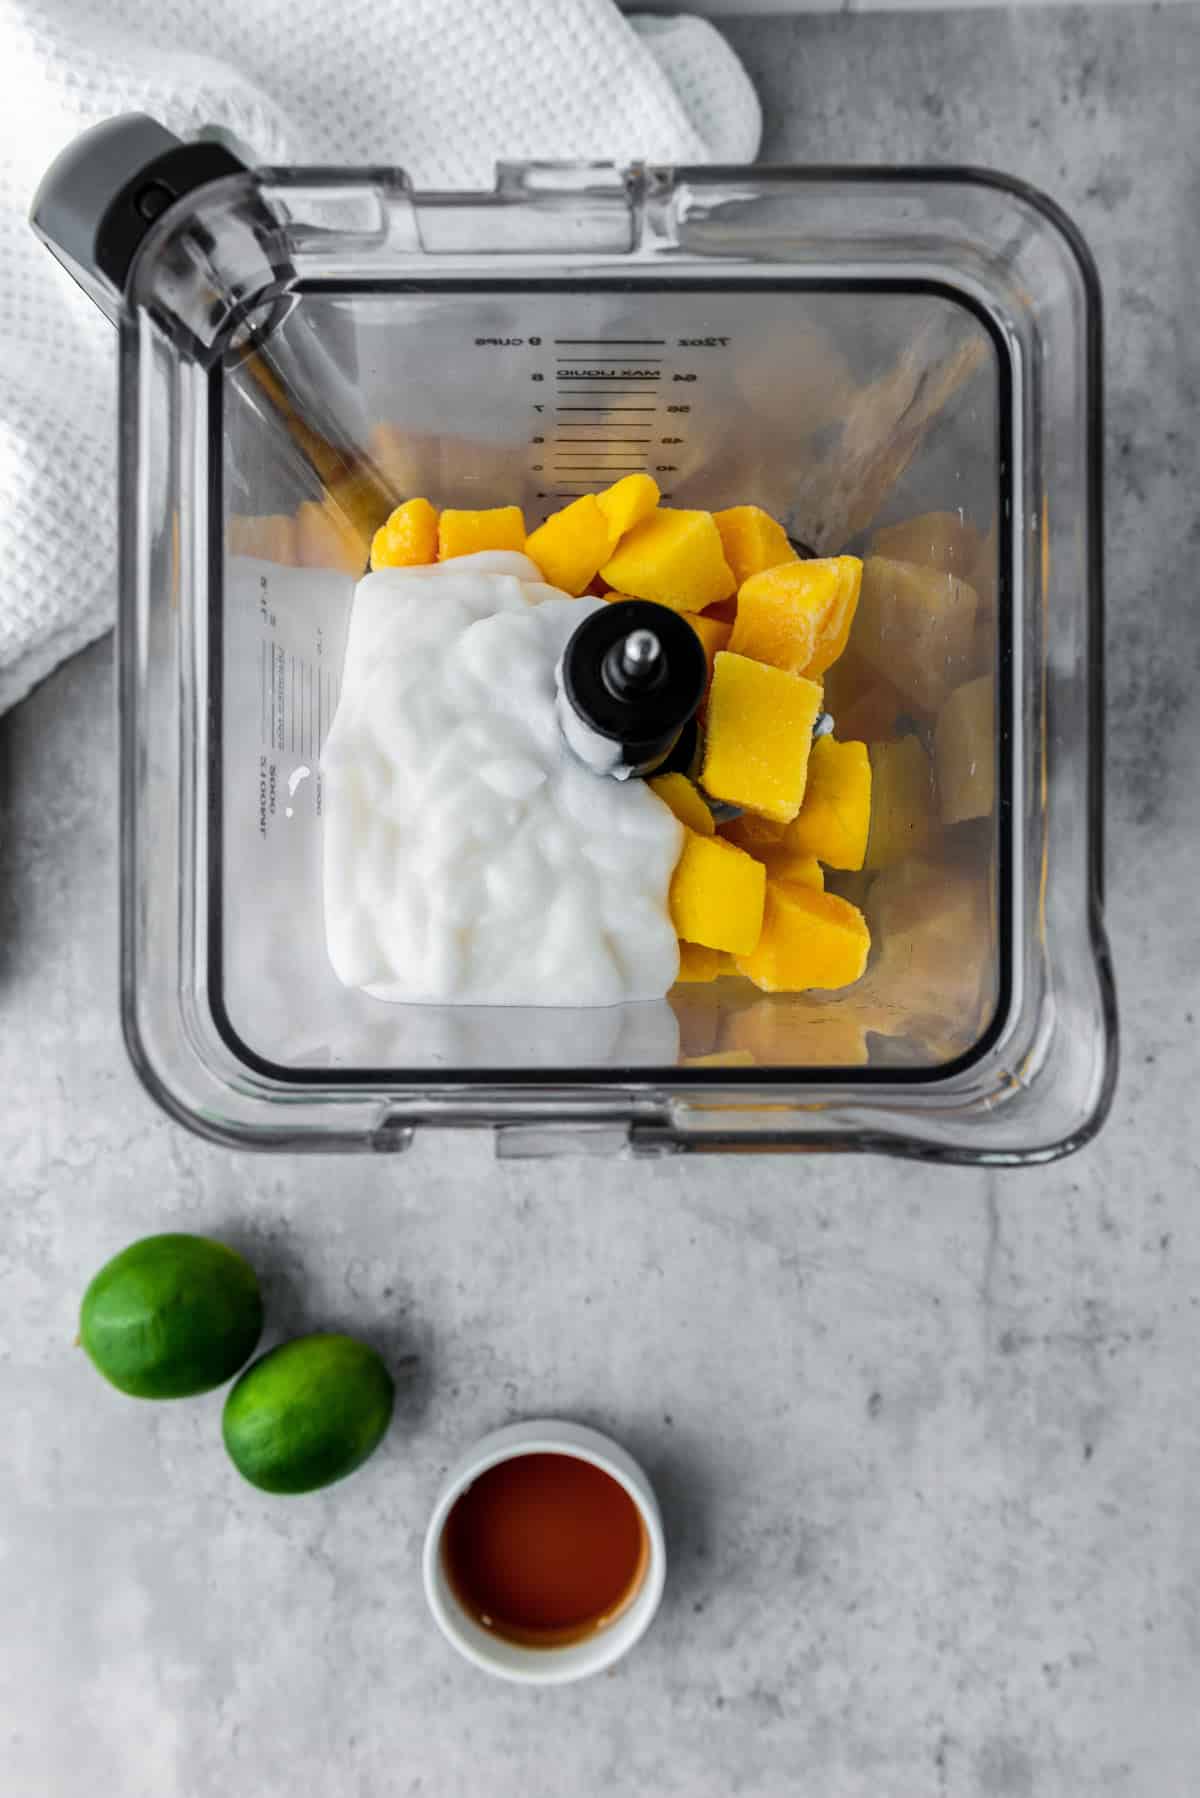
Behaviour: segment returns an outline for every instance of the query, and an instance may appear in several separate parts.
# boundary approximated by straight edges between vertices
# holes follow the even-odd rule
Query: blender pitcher
[[[136,114],[97,127],[60,156],[36,198],[33,225],[120,330],[120,674],[123,1008],[129,1050],[148,1087],[178,1118],[222,1140],[278,1148],[403,1148],[418,1123],[491,1125],[502,1154],[839,1147],[996,1164],[1046,1158],[1078,1146],[1104,1119],[1115,1073],[1115,1004],[1101,917],[1100,296],[1088,251],[1056,207],[1020,184],[971,171],[500,165],[493,192],[417,192],[391,167],[248,169],[224,146],[182,142]],[[522,506],[530,528],[566,502],[638,469],[653,473],[666,504],[713,509],[752,501],[778,517],[802,554],[859,553],[876,588],[960,578],[973,594],[967,633],[871,645],[857,628],[825,691],[837,729],[869,742],[875,801],[865,869],[829,881],[867,912],[875,946],[864,978],[840,994],[765,994],[741,978],[677,985],[663,1001],[590,1008],[389,1004],[339,983],[326,955],[322,910],[323,744],[338,703],[347,620],[372,533],[398,501],[419,493],[444,506]]]

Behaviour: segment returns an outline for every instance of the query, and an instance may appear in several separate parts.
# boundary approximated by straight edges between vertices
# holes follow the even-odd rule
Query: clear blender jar
[[[503,165],[491,193],[416,193],[393,168],[249,170],[218,144],[184,144],[137,115],[97,128],[58,159],[35,202],[34,226],[120,328],[121,559],[119,620],[124,1018],[131,1053],[150,1090],[180,1119],[226,1142],[293,1149],[402,1149],[418,1124],[492,1126],[502,1154],[839,1147],[996,1164],[1046,1158],[1078,1146],[1104,1119],[1115,1073],[1115,1007],[1102,923],[1099,294],[1091,260],[1070,223],[1037,193],[997,177],[957,170],[694,169]],[[752,501],[776,515],[804,554],[861,553],[874,582],[964,579],[974,592],[969,645],[932,629],[888,658],[855,637],[826,689],[830,710],[870,742],[876,801],[866,869],[830,882],[865,909],[875,942],[866,976],[842,994],[765,994],[741,978],[677,987],[662,1002],[591,1008],[393,1005],[339,985],[326,958],[321,899],[322,747],[338,698],[347,617],[373,528],[414,493],[448,506],[522,505],[530,527],[571,498],[639,468],[653,473],[668,504],[712,509]]]

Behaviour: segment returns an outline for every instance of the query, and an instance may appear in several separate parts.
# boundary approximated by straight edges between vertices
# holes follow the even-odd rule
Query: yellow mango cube
[[[869,751],[872,777],[869,832],[864,866],[876,870],[887,868],[909,856],[920,854],[930,842],[935,829],[933,771],[928,755],[917,737],[909,736],[870,745]]]
[[[652,778],[648,783],[657,796],[667,805],[679,822],[700,836],[714,836],[715,824],[711,810],[694,784],[681,772],[673,772]]]
[[[934,568],[969,580],[978,559],[982,541],[979,531],[958,512],[933,512],[883,528],[874,533],[872,544],[873,552],[885,558]]]
[[[295,521],[296,555],[300,566],[333,569],[356,576],[365,573],[371,540],[326,498],[323,502],[305,501],[298,506]]]
[[[732,1015],[725,1024],[720,1040],[731,1049],[748,1049],[757,1064],[805,1068],[864,1066],[869,1058],[864,1024],[857,1003],[819,1003],[794,996],[759,999],[755,1004]]]
[[[739,587],[737,614],[730,643],[731,651],[816,679],[830,667],[845,646],[859,596],[861,565],[853,556],[792,561],[752,576]]]
[[[975,589],[954,575],[935,569],[873,556],[865,563],[854,635],[855,652],[919,708],[930,713],[938,711],[951,690],[966,678],[973,650],[977,599]]]
[[[783,843],[790,852],[813,856],[835,869],[858,870],[864,865],[871,813],[871,766],[866,744],[862,742],[840,742],[827,735],[816,740],[811,752],[804,800],[796,819],[787,827]]]
[[[295,566],[298,560],[297,521],[289,515],[279,514],[256,516],[233,514],[228,517],[226,536],[227,549],[230,554],[261,558],[282,566]]]
[[[787,825],[760,816],[752,812],[745,812],[718,827],[719,833],[726,839],[760,860],[766,860],[773,851],[779,849],[787,829]]]
[[[978,553],[972,565],[963,571],[964,577],[977,592],[978,600],[977,624],[980,615],[994,621],[997,595],[999,546],[997,525],[994,519],[988,531],[980,544]]]
[[[857,908],[833,894],[798,885],[770,880],[767,885],[762,932],[755,950],[737,958],[738,969],[765,992],[800,992],[814,989],[833,990],[855,983],[866,969],[871,939],[865,917]]]
[[[609,552],[630,529],[654,512],[660,498],[658,485],[649,474],[638,472],[625,476],[597,495],[596,500],[607,522],[609,533]]]
[[[711,982],[724,975],[736,972],[733,958],[726,952],[681,940],[679,944],[680,965],[677,981],[687,984],[699,984]]]
[[[761,857],[770,879],[803,885],[818,890],[824,890],[825,883],[824,871],[814,855],[792,852],[783,846],[767,853]]]
[[[733,626],[729,623],[709,615],[688,612],[683,614],[701,640],[708,664],[708,675],[711,682],[716,654],[727,647]]]
[[[739,587],[752,576],[783,563],[797,560],[798,556],[781,525],[766,511],[756,505],[742,505],[718,511],[713,514],[722,543],[725,556]]]
[[[677,935],[691,943],[741,956],[754,948],[762,928],[765,876],[762,866],[740,850],[716,837],[703,837],[687,829],[682,852],[672,880],[669,897],[670,913]]]
[[[749,1050],[738,1048],[714,1052],[703,1056],[686,1057],[682,1058],[682,1065],[691,1068],[748,1068],[756,1065],[755,1057]]]
[[[524,551],[526,538],[523,514],[519,506],[505,506],[480,510],[446,508],[440,514],[438,534],[438,560],[443,561],[488,550]]]
[[[820,633],[816,654],[804,673],[812,680],[821,677],[840,660],[848,645],[860,598],[864,564],[858,557],[844,555],[833,559],[840,569],[840,585],[837,600]]]
[[[822,703],[822,689],[813,681],[731,652],[718,652],[709,697],[701,785],[710,796],[747,808],[784,824],[794,819],[803,800],[814,724]]]
[[[610,551],[611,539],[608,521],[594,494],[585,494],[551,515],[525,539],[525,552],[538,566],[548,584],[573,596],[579,596],[594,578]]]
[[[599,573],[613,587],[639,598],[655,601],[677,611],[699,612],[735,593],[736,581],[724,558],[720,537],[710,512],[660,508],[633,526],[621,539],[616,549]]]
[[[384,523],[376,530],[372,541],[370,563],[372,569],[432,564],[437,558],[438,534],[437,511],[426,498],[412,498],[395,508]]]
[[[873,1015],[871,1027],[888,1036],[911,1036],[935,1059],[947,1059],[968,1049],[992,1015],[996,994],[995,924],[992,917],[990,883],[980,872],[953,864],[916,857],[881,874],[873,884],[867,906],[869,922],[879,944],[878,956],[855,995],[855,1004]]]
[[[994,683],[990,674],[958,687],[947,699],[939,715],[934,738],[934,763],[942,822],[948,825],[990,815],[994,805],[996,760]]]
[[[906,702],[888,682],[871,676],[866,685],[858,689],[850,703],[841,702],[831,694],[829,684],[825,688],[825,707],[834,718],[837,732],[845,740],[873,741],[893,737],[901,720],[906,715]]]

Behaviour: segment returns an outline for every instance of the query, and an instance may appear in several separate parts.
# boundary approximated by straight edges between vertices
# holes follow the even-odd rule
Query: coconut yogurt
[[[323,876],[325,927],[330,961],[341,982],[389,1001],[527,1006],[592,1006],[663,997],[676,979],[679,952],[666,900],[683,833],[670,811],[639,779],[620,783],[583,766],[564,739],[556,714],[556,667],[571,633],[601,599],[571,599],[544,584],[534,563],[519,553],[491,551],[427,567],[380,570],[358,583],[351,615],[340,699],[323,755]]]

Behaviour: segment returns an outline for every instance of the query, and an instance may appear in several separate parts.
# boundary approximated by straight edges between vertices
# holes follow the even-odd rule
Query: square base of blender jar
[[[204,1067],[210,1105],[175,1096],[173,1109],[237,1140],[369,1147],[400,1121],[621,1123],[634,1147],[864,1147],[949,1158],[1015,1160],[1062,1152],[1097,1127],[1111,1092],[1113,1016],[1099,917],[1097,301],[1090,264],[1069,227],[1035,196],[973,176],[943,190],[1003,244],[1010,261],[989,285],[968,243],[917,254],[896,194],[859,176],[829,177],[890,218],[851,259],[781,229],[778,216],[820,190],[818,174],[731,200],[720,172],[688,171],[688,203],[676,217],[674,266],[491,269],[458,275],[452,257],[413,256],[404,271],[297,267],[290,308],[264,341],[201,372],[172,367],[204,443],[202,529],[177,555],[202,575],[182,620],[205,728],[194,735],[193,912],[180,944],[187,1056]],[[804,554],[861,556],[864,588],[846,652],[824,678],[837,738],[867,744],[873,817],[863,868],[825,867],[826,889],[862,910],[872,936],[863,978],[839,992],[765,993],[740,974],[680,984],[658,1002],[582,1008],[388,1004],[338,982],[325,950],[322,904],[323,746],[338,704],[347,621],[372,534],[397,502],[419,494],[442,506],[522,506],[529,529],[562,505],[639,469],[653,474],[666,505],[714,510],[752,503],[775,515]],[[1055,331],[1070,348],[1071,395],[1051,395],[1043,351]],[[1070,534],[1048,482],[1047,434],[1085,529]],[[1042,257],[1045,302],[1012,276]],[[1049,727],[1050,706],[1070,724],[1063,749]],[[739,246],[733,207],[754,215]]]

